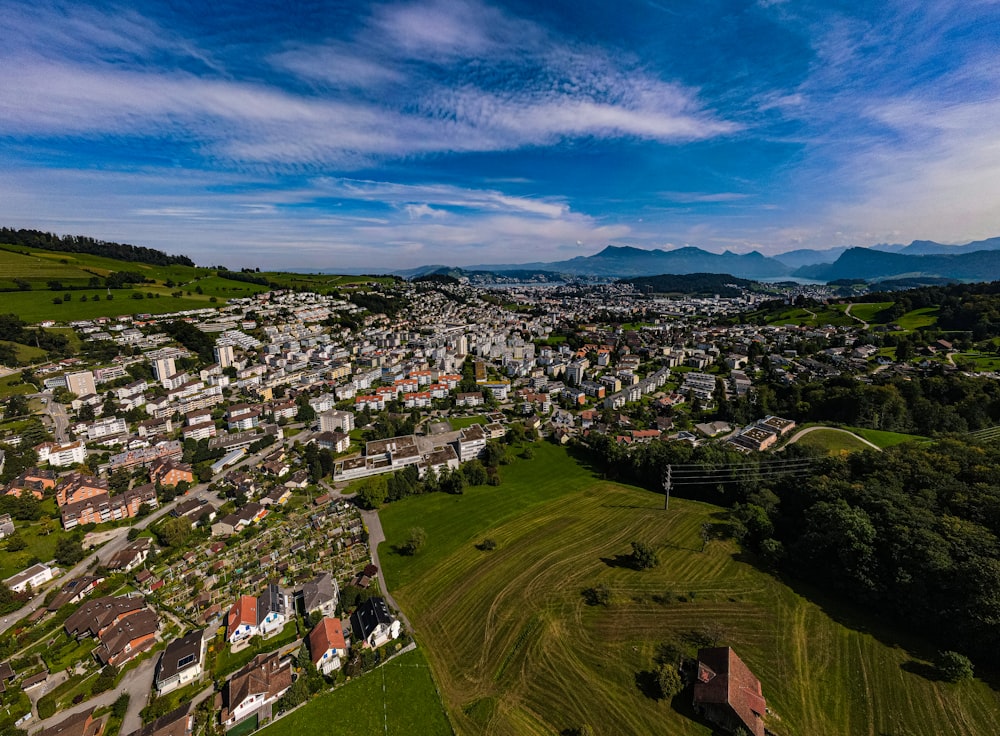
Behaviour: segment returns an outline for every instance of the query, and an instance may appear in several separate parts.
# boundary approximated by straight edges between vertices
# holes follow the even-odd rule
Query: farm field
[[[820,326],[828,325],[839,326],[848,326],[858,323],[845,313],[845,305],[830,305],[805,308],[792,308],[781,312],[768,318],[769,324]]]
[[[261,731],[262,736],[298,736],[306,734],[353,735],[372,734],[411,734],[423,736],[448,736],[452,731],[442,705],[436,693],[431,675],[422,651],[418,648],[394,659],[377,669],[351,681],[332,692],[321,695],[291,714]]]
[[[820,605],[741,559],[734,542],[714,538],[702,552],[701,528],[722,521],[721,508],[675,498],[664,513],[661,495],[598,479],[554,445],[536,445],[535,458],[502,468],[502,486],[470,488],[461,496],[430,495],[408,498],[379,512],[388,541],[378,550],[391,591],[412,620],[458,734],[553,734],[591,725],[597,734],[712,734],[712,728],[694,719],[688,691],[669,702],[649,698],[640,686],[661,642],[689,643],[692,631],[713,631],[718,642],[732,645],[762,682],[772,714],[768,725],[778,736],[812,736],[816,734],[993,734],[999,711],[996,693],[979,680],[951,686],[916,675],[929,651],[916,658],[900,645],[901,638],[862,612],[825,601]],[[661,562],[654,570],[636,571],[623,562],[634,539],[656,546]],[[418,555],[406,558],[394,549],[413,525],[425,528],[427,543]],[[610,589],[610,605],[589,605],[581,592],[600,583]],[[487,537],[497,542],[494,551],[481,551],[475,545]]]

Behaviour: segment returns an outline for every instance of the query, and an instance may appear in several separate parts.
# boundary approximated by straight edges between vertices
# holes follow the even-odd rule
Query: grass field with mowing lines
[[[861,450],[872,449],[856,437],[849,433],[832,429],[817,429],[804,435],[795,443],[803,446],[821,450],[832,456],[838,455],[844,452],[851,452]]]
[[[901,433],[848,426],[844,428],[866,439],[881,448],[891,447],[905,442],[914,441],[928,441],[927,437],[911,434]]]
[[[998,713],[997,695],[979,680],[951,686],[914,675],[909,653],[889,643],[895,636],[859,612],[827,603],[819,605],[743,561],[731,541],[713,541],[701,552],[701,526],[719,521],[720,508],[674,498],[669,512],[662,511],[662,495],[597,479],[559,448],[538,445],[535,459],[502,468],[504,483],[496,488],[471,488],[462,496],[427,495],[391,504],[380,512],[388,540],[379,550],[391,591],[412,620],[458,734],[553,734],[589,723],[598,734],[710,734],[713,730],[692,718],[689,691],[669,703],[646,697],[637,685],[637,674],[651,667],[657,644],[712,623],[760,678],[773,715],[769,725],[780,736],[814,736],[818,734],[994,734]],[[635,538],[656,546],[661,562],[656,569],[639,572],[620,563]],[[422,526],[428,535],[424,550],[410,558],[394,551],[411,526]],[[598,583],[609,586],[612,600],[608,607],[586,605],[581,591]],[[498,542],[495,551],[479,551],[474,544],[487,536]],[[657,603],[670,591],[673,603]]]
[[[437,693],[422,651],[418,649],[402,655],[375,670],[356,678],[332,692],[321,695],[293,713],[261,731],[262,736],[302,736],[307,734],[342,735],[411,734],[415,736],[448,736],[452,731]]]

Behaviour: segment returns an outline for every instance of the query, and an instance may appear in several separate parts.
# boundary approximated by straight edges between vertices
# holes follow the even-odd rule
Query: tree
[[[388,488],[386,478],[382,475],[378,475],[369,477],[363,481],[357,492],[358,497],[366,508],[373,509],[379,508],[386,500],[388,493]]]
[[[659,561],[656,550],[652,546],[640,541],[632,541],[632,558],[634,563],[638,569],[650,569],[656,567]]]
[[[594,606],[599,605],[608,606],[610,603],[610,590],[605,584],[601,584],[585,589],[583,593],[584,598],[588,605]]]
[[[54,554],[54,558],[59,564],[70,567],[81,561],[84,557],[84,551],[80,542],[70,537],[64,537],[58,541]]]
[[[27,543],[18,532],[16,532],[9,537],[8,536],[6,548],[8,552],[15,552],[23,550],[27,548]]]
[[[661,697],[665,699],[671,698],[683,689],[683,681],[676,666],[669,664],[661,664],[658,668],[656,673],[658,685],[661,693]]]
[[[189,518],[185,516],[168,519],[157,529],[157,534],[162,544],[172,548],[176,548],[182,545],[187,539],[191,532],[191,522]]]
[[[423,547],[426,541],[426,531],[421,527],[414,527],[409,530],[407,539],[400,550],[404,553],[411,556],[419,552]]]
[[[935,666],[940,676],[945,680],[949,682],[957,682],[973,678],[973,666],[969,658],[955,651],[946,650],[939,653],[935,662]]]
[[[122,693],[115,701],[112,706],[111,711],[113,717],[120,720],[124,718],[126,714],[130,698],[128,693]]]

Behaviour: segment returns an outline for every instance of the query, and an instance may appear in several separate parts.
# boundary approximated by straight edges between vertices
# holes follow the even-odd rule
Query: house
[[[227,682],[222,691],[220,720],[226,729],[245,719],[263,707],[273,703],[287,691],[292,683],[291,662],[282,659],[279,652],[257,655],[247,666],[240,670]]]
[[[89,708],[81,712],[70,716],[56,724],[39,732],[34,736],[101,736],[104,730],[105,722],[104,718],[94,721],[93,716],[94,708]]]
[[[0,539],[4,539],[13,535],[15,531],[15,525],[10,514],[2,514],[0,517]]]
[[[48,442],[37,445],[35,449],[39,462],[48,462],[50,466],[65,467],[83,463],[87,457],[87,451],[83,441],[76,441],[65,444],[59,444]]]
[[[294,596],[296,605],[305,614],[318,610],[325,616],[331,616],[339,603],[339,587],[336,579],[330,572],[323,572],[312,581],[303,584]]]
[[[265,637],[280,631],[288,620],[294,615],[289,602],[289,596],[278,587],[277,583],[269,583],[257,602],[258,632]]]
[[[267,513],[267,509],[255,502],[249,502],[241,509],[212,524],[212,536],[229,536],[262,519]]]
[[[308,636],[308,644],[312,662],[324,676],[341,667],[341,658],[347,655],[347,646],[340,620],[336,618],[324,617],[313,629]]]
[[[729,646],[699,649],[696,678],[694,686],[694,710],[714,723],[731,732],[735,732],[742,726],[755,736],[765,736],[765,729],[762,719],[766,712],[766,702],[762,695],[761,683]]]
[[[24,593],[29,587],[35,590],[40,586],[54,577],[54,569],[44,564],[38,563],[4,580],[4,584],[12,591],[16,593]]]
[[[185,703],[178,708],[135,731],[126,736],[191,736],[194,728],[194,715],[189,713],[191,703]]]
[[[105,596],[85,602],[64,621],[64,629],[68,635],[77,638],[101,636],[103,632],[116,625],[126,618],[133,616],[146,609],[145,599],[140,596]]]
[[[265,506],[274,505],[284,505],[288,501],[292,494],[291,489],[283,486],[278,486],[262,497],[260,503]]]
[[[154,611],[146,608],[127,616],[102,630],[99,636],[101,642],[93,652],[101,664],[119,667],[153,646],[158,626],[158,616]]]
[[[158,483],[162,486],[169,487],[174,487],[183,481],[193,485],[195,479],[192,467],[188,464],[177,461],[171,458],[165,458],[154,461],[150,466],[150,480],[154,483]]]
[[[180,638],[171,641],[162,654],[156,668],[155,685],[158,695],[163,695],[200,677],[202,673],[202,662],[204,653],[203,640],[204,630],[195,630]]]
[[[110,489],[106,480],[85,475],[74,471],[61,480],[55,490],[57,506],[62,506],[98,496],[108,494]]]
[[[83,598],[99,586],[106,579],[102,576],[84,576],[79,578],[72,580],[64,586],[62,590],[55,596],[47,606],[47,610],[51,612],[56,611],[64,605],[80,602]]]
[[[151,550],[152,542],[148,537],[140,537],[111,557],[106,564],[109,571],[114,572],[130,572],[143,564],[148,557]]]
[[[227,631],[226,640],[231,643],[249,638],[258,634],[257,598],[243,594],[236,602],[230,610],[227,619]]]
[[[320,433],[315,436],[314,440],[320,448],[328,449],[336,453],[346,452],[350,446],[350,439],[349,435],[334,431],[326,431]]]
[[[383,597],[373,597],[360,604],[350,618],[352,636],[353,640],[361,642],[363,647],[374,649],[393,639],[398,638],[400,633],[400,622],[391,615]]]
[[[50,469],[41,470],[34,468],[24,471],[15,479],[10,482],[6,489],[6,495],[21,495],[25,493],[29,493],[39,500],[43,500],[45,491],[55,487],[56,479],[55,473]]]

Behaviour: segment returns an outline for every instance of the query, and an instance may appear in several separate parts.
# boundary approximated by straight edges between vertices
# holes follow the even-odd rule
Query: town
[[[917,361],[894,361],[876,333],[859,317],[842,326],[755,323],[740,318],[776,295],[745,290],[738,296],[649,298],[624,284],[480,287],[467,284],[393,282],[356,285],[371,305],[308,291],[268,290],[212,308],[156,316],[139,314],[68,322],[81,344],[79,356],[25,368],[21,377],[38,391],[8,399],[5,416],[24,419],[2,438],[7,512],[0,519],[7,554],[25,565],[3,582],[20,607],[2,620],[4,705],[19,727],[41,735],[117,733],[156,736],[247,731],[278,719],[317,692],[357,677],[415,646],[408,621],[386,588],[378,557],[379,506],[420,488],[460,493],[463,485],[500,485],[498,470],[511,438],[586,445],[594,436],[609,438],[623,452],[663,440],[717,446],[742,454],[770,453],[794,439],[796,421],[771,413],[761,379],[786,385],[847,373],[866,381],[883,370],[910,372]],[[803,286],[777,296],[786,303],[830,296],[829,289]],[[58,539],[52,559],[40,559],[26,539]],[[941,340],[922,348],[926,360],[954,352],[951,343]],[[423,542],[418,533],[407,543],[415,553]]]

